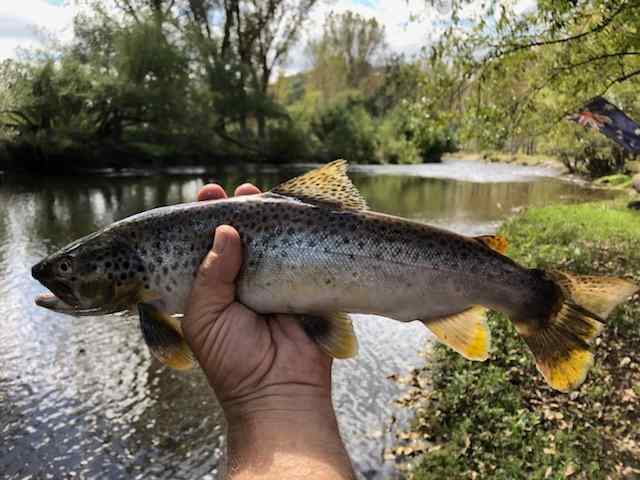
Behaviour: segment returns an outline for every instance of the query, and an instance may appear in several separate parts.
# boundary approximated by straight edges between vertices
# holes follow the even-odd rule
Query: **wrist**
[[[256,474],[276,464],[296,466],[296,473],[300,473],[300,468],[310,469],[317,473],[324,471],[328,478],[352,478],[352,468],[341,438],[331,401],[330,395],[317,395],[318,391],[301,396],[299,391],[298,395],[290,396],[272,393],[224,407],[228,425],[228,443],[230,470],[231,475],[246,473]]]

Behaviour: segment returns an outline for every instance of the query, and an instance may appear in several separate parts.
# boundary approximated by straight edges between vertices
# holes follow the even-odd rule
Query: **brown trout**
[[[348,313],[377,314],[403,322],[419,320],[442,342],[471,360],[486,360],[491,338],[484,315],[489,308],[507,314],[532,352],[539,370],[552,387],[565,392],[582,384],[593,359],[588,345],[602,329],[604,320],[615,307],[639,289],[628,280],[606,277],[576,276],[566,273],[525,268],[503,255],[507,243],[499,236],[467,237],[418,222],[370,211],[346,175],[346,162],[337,161],[296,178],[262,194],[163,207],[134,215],[74,242],[35,265],[31,274],[53,292],[36,298],[37,305],[71,315],[102,315],[137,308],[143,336],[154,356],[173,368],[188,368],[194,360],[181,334],[180,319],[195,275],[212,242],[212,233],[218,225],[228,224],[238,229],[244,248],[243,263],[237,282],[237,300],[259,313],[298,313],[305,330],[329,354],[339,359],[355,355],[357,346]]]

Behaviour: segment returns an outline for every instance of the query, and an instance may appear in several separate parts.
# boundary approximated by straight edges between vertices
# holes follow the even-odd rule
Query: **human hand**
[[[317,472],[325,471],[325,478],[351,478],[351,466],[339,435],[331,400],[331,360],[303,331],[299,318],[291,315],[259,315],[236,301],[235,281],[242,264],[242,246],[238,232],[230,226],[220,226],[216,229],[213,247],[203,261],[194,282],[183,321],[184,335],[205,373],[221,404],[229,425],[229,448],[232,465],[239,471],[248,465],[272,464],[276,455],[315,458],[323,466],[332,465],[330,472],[313,466]],[[198,194],[199,201],[226,198],[226,193],[219,185],[211,184],[203,187]],[[248,195],[260,193],[254,185],[244,184],[236,189],[235,195]],[[336,476],[327,477],[332,471]]]

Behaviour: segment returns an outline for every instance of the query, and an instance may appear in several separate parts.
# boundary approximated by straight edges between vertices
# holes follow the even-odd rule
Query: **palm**
[[[205,346],[201,360],[205,371],[211,372],[209,379],[218,394],[220,401],[226,403],[243,400],[255,395],[268,395],[272,389],[290,385],[297,387],[312,387],[329,390],[331,361],[303,331],[296,317],[289,315],[258,315],[241,304],[234,302],[228,306],[213,325],[210,335],[213,344]]]

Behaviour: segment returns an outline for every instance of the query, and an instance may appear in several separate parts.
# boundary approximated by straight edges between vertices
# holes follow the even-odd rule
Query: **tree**
[[[281,116],[283,112],[275,107],[268,94],[274,69],[285,61],[289,52],[305,25],[309,15],[318,0],[225,0],[218,2],[207,0],[190,0],[188,9],[193,43],[199,56],[199,60],[204,66],[207,81],[214,96],[221,90],[226,90],[226,95],[218,100],[218,108],[223,112],[228,111],[231,98],[236,106],[241,106],[237,113],[243,139],[248,136],[247,120],[249,115],[256,115],[258,137],[265,141],[267,134],[265,118]],[[217,130],[227,137],[226,126],[229,119],[223,113]],[[222,18],[214,23],[213,18]]]
[[[504,2],[488,1],[472,23],[464,15],[468,0],[453,0],[451,14],[452,24],[439,44],[433,48],[432,55],[460,68],[464,76],[463,98],[466,130],[472,137],[474,129],[481,145],[497,148],[535,150],[537,144],[553,152],[553,146],[546,139],[557,138],[556,129],[564,129],[563,120],[596,95],[606,95],[631,114],[640,113],[639,96],[628,94],[640,88],[640,36],[637,29],[640,24],[640,0],[594,0],[577,2],[573,0],[540,0],[535,8],[519,12]],[[580,141],[592,141],[582,131]]]
[[[379,24],[375,18],[367,19],[354,12],[348,11],[342,14],[331,13],[325,20],[323,31],[321,38],[310,42],[308,49],[311,54],[314,74],[319,89],[326,88],[331,82],[324,76],[337,74],[339,80],[341,72],[347,87],[355,89],[360,88],[362,84],[372,73],[376,62],[385,48],[385,33],[384,26]]]

